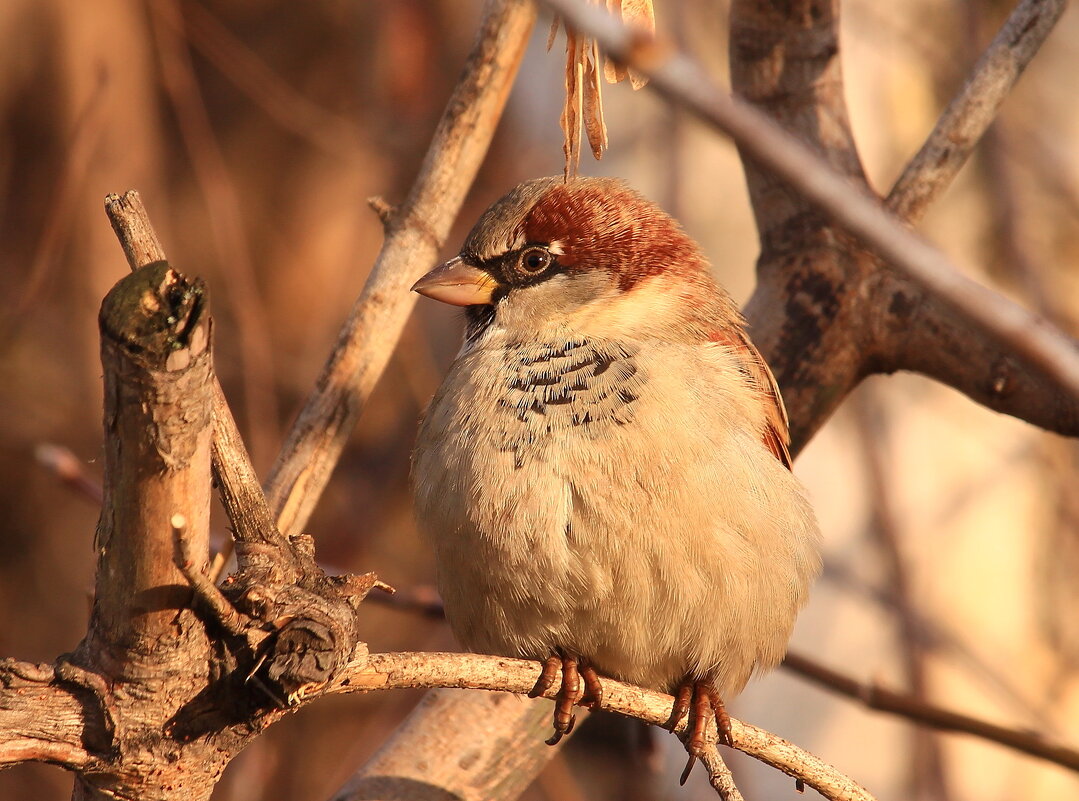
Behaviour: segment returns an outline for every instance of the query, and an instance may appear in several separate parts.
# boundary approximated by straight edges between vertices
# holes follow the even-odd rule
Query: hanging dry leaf
[[[564,173],[566,180],[576,176],[580,157],[580,142],[582,122],[582,106],[584,39],[571,30],[567,29],[566,66],[565,78],[566,98],[560,122],[564,136],[564,144],[565,164]]]
[[[583,109],[585,130],[594,158],[600,160],[608,144],[606,127],[603,115],[601,94],[600,59],[598,44],[592,39],[585,55],[586,67],[584,75],[583,92]]]
[[[564,137],[565,168],[564,173],[567,180],[576,175],[579,166],[582,126],[587,134],[590,147],[594,157],[600,159],[609,142],[603,114],[598,43],[566,28],[565,101],[560,121]],[[621,18],[624,23],[654,34],[655,27],[653,0],[590,0],[595,4],[605,3],[610,13]],[[607,58],[601,71],[608,82],[615,83],[628,77],[634,89],[638,89],[646,83],[646,79]],[[561,21],[556,15],[548,38],[547,49],[552,46]]]

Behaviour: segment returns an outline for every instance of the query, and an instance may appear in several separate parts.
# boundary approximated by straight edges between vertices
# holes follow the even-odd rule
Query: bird
[[[618,178],[552,177],[525,181],[489,207],[471,229],[458,255],[424,275],[411,289],[426,297],[464,308],[465,340],[421,420],[412,459],[411,480],[416,526],[433,544],[437,583],[449,625],[461,645],[471,651],[540,661],[544,668],[531,695],[546,693],[558,680],[551,745],[574,728],[573,706],[602,704],[602,676],[675,695],[668,727],[673,732],[688,714],[686,743],[689,759],[682,781],[706,750],[710,720],[715,721],[720,742],[733,744],[725,701],[740,692],[752,676],[781,662],[796,619],[821,568],[819,526],[804,489],[791,471],[788,418],[775,378],[746,333],[746,323],[697,244],[672,217]]]

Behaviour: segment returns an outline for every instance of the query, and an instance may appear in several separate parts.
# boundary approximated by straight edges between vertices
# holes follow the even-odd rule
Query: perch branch
[[[884,209],[879,200],[831,168],[825,160],[776,125],[764,112],[719,90],[695,62],[660,43],[640,37],[602,10],[577,0],[541,0],[570,24],[598,41],[610,55],[650,78],[649,86],[669,100],[680,102],[702,119],[733,137],[747,157],[776,173],[894,267],[945,301],[948,305],[1035,368],[1047,374],[1072,396],[1079,396],[1079,352],[1072,341],[1044,320],[961,274],[942,253]]]
[[[1065,0],[1022,0],[977,62],[962,89],[946,108],[926,141],[898,178],[886,199],[886,206],[900,217],[910,222],[919,220],[926,209],[952,181],[996,116],[1000,107],[1029,63],[1054,28],[1067,4]]]
[[[364,662],[344,671],[326,692],[332,693],[413,687],[450,687],[501,691],[524,695],[533,688],[540,674],[540,665],[535,662],[482,655],[439,653],[380,653],[368,655]],[[809,785],[829,799],[849,801],[871,801],[873,797],[850,779],[816,757],[775,735],[748,724],[731,719],[735,748]],[[669,719],[673,702],[671,697],[604,678],[602,709],[660,726]],[[557,688],[550,688],[543,697],[555,698]],[[686,731],[684,720],[676,731],[681,735]]]
[[[941,726],[942,730],[967,734],[1010,747],[1011,739],[997,737],[996,732],[1003,730],[1039,751],[1034,752],[1025,748],[1021,750],[1068,767],[1079,765],[1079,751],[1065,746],[1053,745],[1045,738],[1025,730],[1006,728],[929,703],[914,695],[873,687],[872,692],[866,692],[862,683],[855,679],[830,669],[804,655],[789,652],[781,666],[797,675],[864,704],[867,696],[880,697],[882,693],[888,697],[887,705],[872,705],[872,709],[933,727],[933,721],[964,721],[963,725]],[[371,600],[434,619],[445,619],[442,604],[434,587],[420,585],[401,592],[403,603],[398,603],[393,596],[371,596]],[[916,626],[925,626],[925,620],[914,622]],[[908,715],[908,710],[915,710],[917,715]]]

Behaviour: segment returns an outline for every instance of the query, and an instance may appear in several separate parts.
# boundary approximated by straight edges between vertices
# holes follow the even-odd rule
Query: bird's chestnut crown
[[[561,177],[535,179],[517,186],[484,213],[469,234],[459,255],[422,278],[412,289],[456,306],[493,305],[516,289],[534,285],[558,275],[571,276],[600,269],[609,275],[620,291],[627,291],[643,280],[664,273],[692,279],[708,272],[698,248],[675,220],[620,180],[604,178],[577,178],[565,183]]]

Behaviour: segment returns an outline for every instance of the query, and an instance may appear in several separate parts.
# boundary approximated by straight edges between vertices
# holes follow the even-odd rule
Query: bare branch
[[[1025,360],[993,341],[980,336],[941,299],[895,274],[883,271],[865,294],[870,307],[879,311],[868,318],[863,333],[868,341],[866,355],[870,372],[890,372],[902,369],[920,373],[957,389],[987,408],[1015,416],[1048,430],[1071,436],[1079,435],[1079,399],[1067,388],[1030,367]]]
[[[952,181],[996,116],[1000,107],[1027,66],[1055,26],[1067,4],[1065,0],[1022,0],[978,61],[960,92],[946,108],[926,142],[900,175],[886,199],[886,206],[902,218],[912,222],[920,219],[926,209]]]
[[[131,190],[122,195],[110,194],[105,198],[105,210],[115,234],[122,248],[130,269],[134,271],[153,262],[166,260],[165,252],[152,226],[138,192]]]
[[[744,801],[744,798],[735,783],[733,775],[717,750],[708,753],[703,761],[708,771],[709,782],[723,801]]]
[[[228,600],[214,582],[213,577],[204,572],[197,554],[193,550],[191,542],[186,536],[186,526],[180,515],[174,515],[172,523],[179,553],[178,567],[188,581],[196,597],[222,628],[233,636],[243,635],[252,624],[251,620],[236,609]]]
[[[784,667],[811,681],[864,704],[867,708],[890,713],[939,730],[970,734],[1079,772],[1079,750],[1050,741],[1036,733],[997,725],[927,703],[911,696],[884,688],[872,682],[863,683],[799,655],[788,653],[783,663]]]
[[[35,447],[35,458],[39,463],[50,471],[65,484],[99,507],[103,499],[103,491],[100,483],[88,476],[81,462],[69,448],[52,443],[41,443]]]
[[[346,669],[327,692],[345,692],[410,687],[450,687],[491,690],[524,694],[533,688],[540,674],[540,664],[529,661],[471,654],[431,653],[381,653],[370,655],[354,669]],[[816,757],[775,735],[748,724],[731,719],[735,748],[811,786],[827,798],[848,801],[872,801],[872,796],[850,779]],[[674,699],[668,696],[604,678],[602,709],[638,719],[653,725],[662,725],[669,719]],[[547,698],[555,698],[556,688],[552,687],[543,695]],[[681,735],[686,731],[684,720],[676,731]]]
[[[387,229],[386,241],[363,290],[339,336],[335,350],[291,430],[267,483],[267,494],[283,533],[298,533],[307,522],[367,398],[386,366],[416,299],[408,288],[435,260],[485,154],[503,108],[535,20],[535,8],[529,0],[488,0],[476,43],[444,113],[413,189]]]
[[[1079,397],[1079,354],[1073,342],[1049,323],[961,274],[941,252],[889,214],[875,197],[832,169],[822,158],[772,122],[763,112],[719,90],[695,62],[659,44],[642,40],[603,11],[577,0],[542,0],[547,5],[584,33],[595,37],[611,55],[650,77],[650,86],[669,99],[679,101],[698,116],[735,139],[746,156],[778,174],[889,263],[932,292],[991,337],[1035,368],[1044,372],[1071,394]]]
[[[400,603],[389,596],[370,596],[370,600],[436,619],[445,619],[442,604],[433,587],[421,585],[408,590]],[[984,732],[993,732],[992,724],[927,703],[922,698],[887,690],[894,700],[894,709],[877,706],[872,708],[906,717],[905,710],[919,707],[932,710],[943,719],[964,718],[972,722],[969,727],[955,730],[981,737]],[[789,652],[781,667],[837,690],[862,686],[856,679],[841,676],[803,655]],[[960,649],[959,655],[962,661],[970,662],[972,657],[953,641],[948,641],[946,635],[939,632],[929,635],[922,630],[930,623],[915,610],[910,609],[911,625],[917,633],[915,638],[922,646],[929,645],[939,646],[943,644],[952,649]],[[988,679],[996,689],[1002,689],[1006,695],[1014,696],[1013,688],[1000,685],[1000,678],[989,674]],[[882,594],[872,599],[891,607],[895,605],[893,599],[884,600]],[[864,693],[851,694],[843,692],[859,701],[864,701]],[[1020,701],[1020,710],[1032,714],[1024,702]],[[1045,739],[1031,734],[1033,740],[1044,743]],[[824,677],[837,677],[834,685]],[[1002,742],[989,735],[989,741]],[[984,669],[984,665],[975,664],[974,667]],[[1078,753],[1065,748],[1065,753]]]

